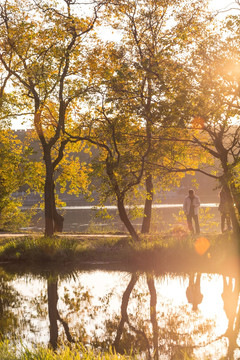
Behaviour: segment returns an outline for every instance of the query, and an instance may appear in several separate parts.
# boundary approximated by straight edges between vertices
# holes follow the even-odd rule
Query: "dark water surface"
[[[51,345],[56,348],[60,342],[78,342],[104,349],[114,346],[116,350],[123,353],[133,351],[141,354],[141,358],[154,359],[154,353],[159,355],[159,359],[183,359],[180,355],[183,351],[197,359],[240,359],[239,345],[240,317],[238,304],[240,289],[239,273],[228,275],[213,273],[164,273],[160,274],[131,272],[97,267],[93,266],[87,269],[78,269],[74,271],[62,271],[42,269],[16,271],[9,265],[3,265],[0,269],[0,311],[1,315],[0,328],[3,338],[15,339],[18,344],[20,338],[24,345],[31,346],[38,344]]]

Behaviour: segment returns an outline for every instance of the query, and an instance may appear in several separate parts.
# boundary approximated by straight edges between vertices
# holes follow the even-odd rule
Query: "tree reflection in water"
[[[177,306],[173,305],[174,298],[168,297],[164,293],[169,288],[163,284],[165,280],[172,281],[171,277],[157,276],[152,273],[133,273],[128,275],[126,284],[126,274],[120,288],[114,283],[111,288],[105,290],[105,295],[101,296],[105,288],[100,283],[96,285],[97,297],[93,295],[93,285],[85,279],[85,284],[80,271],[63,277],[54,271],[50,271],[42,278],[45,284],[40,293],[33,300],[29,300],[29,312],[37,314],[39,323],[49,321],[48,341],[55,350],[60,343],[80,342],[86,345],[90,345],[102,350],[108,350],[111,346],[116,352],[136,355],[140,354],[148,359],[183,359],[183,353],[196,356],[195,350],[205,355],[206,345],[214,344],[221,340],[222,347],[228,341],[221,358],[234,359],[234,354],[238,346],[238,338],[240,326],[240,312],[238,303],[240,288],[239,279],[222,276],[223,286],[222,297],[224,310],[228,319],[228,328],[222,335],[215,335],[214,322],[204,317],[202,312],[205,294],[201,287],[203,280],[201,273],[192,273],[182,278],[182,294],[184,301],[180,301]],[[10,276],[2,270],[0,274],[0,307],[1,317],[0,324],[3,337],[18,333],[21,339],[21,329],[26,337],[26,329],[24,330],[20,319],[21,309],[19,313],[19,319],[16,315],[18,306],[23,300],[14,288],[14,282]],[[32,319],[25,314],[25,325],[32,329],[33,325]],[[8,317],[12,317],[12,323],[18,330],[9,325]],[[177,288],[175,297],[179,296]],[[26,302],[23,308],[27,309]],[[103,276],[100,272],[99,279]],[[213,355],[212,359],[217,359]]]
[[[50,327],[50,342],[51,346],[55,349],[57,349],[58,341],[58,321],[62,324],[68,341],[72,343],[75,342],[69,331],[69,327],[66,321],[63,320],[59,314],[58,307],[57,308],[58,298],[58,284],[56,276],[55,278],[51,278],[47,280],[48,302],[48,311]]]
[[[239,334],[240,326],[240,319],[239,298],[240,288],[239,279],[235,279],[228,277],[223,276],[223,291],[222,295],[224,311],[225,311],[228,321],[228,327],[225,334],[228,340],[228,351],[227,356],[224,358],[229,360],[234,359],[234,353],[235,349],[239,347],[237,343],[237,339]]]
[[[193,334],[201,335],[201,331],[205,331],[209,324],[201,325],[195,329],[195,333],[181,333],[178,328],[185,328],[187,324],[184,322],[184,318],[172,316],[169,312],[167,315],[169,317],[164,319],[165,324],[160,329],[159,325],[162,321],[157,312],[157,293],[153,274],[146,273],[145,276],[147,283],[150,297],[149,310],[149,316],[152,327],[152,331],[147,325],[150,321],[146,319],[145,324],[143,324],[141,315],[146,314],[146,308],[145,312],[136,314],[134,326],[130,321],[127,309],[129,304],[131,292],[139,279],[139,275],[134,273],[122,297],[121,310],[121,318],[117,330],[117,334],[114,343],[114,347],[117,352],[123,353],[131,351],[134,355],[141,351],[146,351],[148,359],[158,360],[162,356],[166,356],[170,359],[175,359],[185,353],[191,356],[195,347],[199,346],[194,344]],[[190,275],[189,280],[189,285],[186,292],[190,303],[193,304],[193,311],[196,311],[197,307],[201,302],[203,297],[200,291],[200,282],[201,274],[197,274],[195,279],[194,275]],[[124,334],[124,325],[128,326],[129,330],[136,334],[135,340],[130,333]],[[128,337],[131,337],[131,349],[129,346]],[[122,335],[124,341],[120,341]]]
[[[13,309],[19,304],[20,300],[20,295],[14,288],[11,284],[11,282],[15,276],[8,274],[0,268],[0,340],[4,340],[8,334],[15,334],[15,337],[18,337],[16,329],[18,329],[19,324],[18,323],[18,316],[14,313]]]

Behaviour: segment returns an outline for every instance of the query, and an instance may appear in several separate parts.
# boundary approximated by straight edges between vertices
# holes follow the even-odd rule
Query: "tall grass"
[[[135,357],[124,356],[117,354],[112,351],[102,353],[102,352],[94,350],[90,348],[85,348],[82,344],[77,344],[71,347],[65,346],[59,347],[59,350],[53,350],[49,348],[41,347],[36,348],[31,350],[23,347],[19,350],[7,341],[5,341],[0,343],[0,359],[3,360],[90,360],[94,359],[99,360],[124,360]]]
[[[19,238],[3,239],[0,240],[0,260],[19,260],[29,262],[35,262],[54,261],[59,262],[77,259],[95,259],[101,257],[105,257],[114,256],[114,253],[120,255],[119,251],[124,249],[123,242],[126,246],[128,242],[118,237],[108,238],[101,237],[97,238],[92,238],[89,234],[89,238],[63,237],[56,236],[52,238],[36,236],[32,237],[28,236]]]
[[[73,254],[75,250],[76,245],[72,239],[61,238],[53,237],[55,238],[41,237],[24,237],[22,238],[15,238],[11,239],[7,242],[5,241],[0,247],[0,256],[2,259],[31,260],[29,259],[36,260],[37,257],[42,260],[45,259],[61,258]]]
[[[91,237],[91,234],[87,237],[72,237],[56,236],[52,238],[36,236],[7,239],[0,239],[0,260],[5,261],[18,260],[28,262],[37,262],[52,261],[60,263],[66,261],[83,260],[92,261],[90,260],[107,261],[126,261],[131,258],[132,260],[139,255],[143,256],[158,255],[164,256],[168,254],[174,255],[183,254],[185,257],[190,256],[194,249],[195,242],[199,236],[193,236],[185,232],[180,228],[174,228],[171,232],[163,234],[157,234],[141,235],[141,241],[137,243],[133,243],[130,238],[126,237],[123,238],[115,236],[109,237]],[[231,249],[235,246],[237,242],[231,234],[226,234],[222,235],[218,234],[207,235],[207,240],[211,244],[211,253],[229,253]],[[231,252],[235,252],[234,248]]]

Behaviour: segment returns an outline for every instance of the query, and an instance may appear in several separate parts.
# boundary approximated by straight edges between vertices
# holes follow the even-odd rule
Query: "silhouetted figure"
[[[187,217],[187,222],[189,230],[193,233],[194,233],[194,227],[193,229],[192,219],[194,220],[195,224],[195,230],[198,235],[200,232],[199,222],[198,218],[198,214],[200,205],[200,201],[199,197],[195,195],[194,190],[190,189],[189,192],[188,196],[186,196],[184,200],[183,209]]]
[[[219,195],[220,199],[219,207],[218,208],[221,214],[221,230],[223,234],[227,229],[227,232],[231,230],[231,223],[229,207],[226,191],[224,185],[221,190]],[[225,231],[225,223],[227,226],[227,228]]]
[[[203,296],[200,290],[200,282],[201,274],[197,274],[196,280],[195,278],[194,280],[194,275],[192,274],[190,275],[189,276],[189,285],[186,290],[186,295],[189,303],[193,305],[192,310],[195,311],[198,309],[198,305],[202,302]]]

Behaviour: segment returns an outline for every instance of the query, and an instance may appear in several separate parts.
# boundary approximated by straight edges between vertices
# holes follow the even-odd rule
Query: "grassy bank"
[[[82,235],[68,236],[56,236],[53,238],[48,238],[36,235],[12,238],[6,238],[2,237],[0,240],[0,262],[22,262],[30,264],[45,263],[57,263],[61,264],[70,262],[75,264],[90,262],[119,262],[125,264],[130,264],[140,268],[147,269],[153,267],[163,269],[171,267],[171,270],[178,270],[178,267],[187,266],[192,268],[202,265],[220,267],[227,261],[238,255],[236,242],[231,234],[207,234],[196,237],[184,234],[154,234],[143,236],[139,243],[134,244],[129,237],[112,236],[108,237],[101,235],[97,236],[89,235],[87,237]]]

